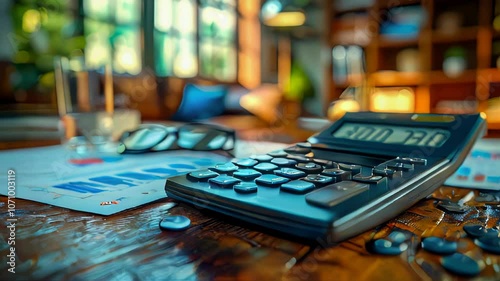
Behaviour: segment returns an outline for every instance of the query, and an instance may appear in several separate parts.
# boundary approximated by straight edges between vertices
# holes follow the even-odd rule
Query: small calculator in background
[[[396,216],[430,194],[444,182],[462,163],[476,140],[482,137],[486,128],[485,118],[480,114],[458,115],[380,113],[359,112],[349,113],[321,132],[311,137],[305,142],[294,144],[285,149],[221,163],[205,170],[195,171],[167,179],[165,188],[168,197],[214,211],[257,225],[297,237],[330,243],[335,243],[361,233]]]

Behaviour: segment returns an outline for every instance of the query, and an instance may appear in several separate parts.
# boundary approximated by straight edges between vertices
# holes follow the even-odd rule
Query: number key
[[[323,169],[323,167],[322,166],[315,163],[311,163],[299,163],[294,166],[299,170],[303,171],[309,174],[319,174]]]
[[[340,163],[339,166],[340,169],[351,172],[353,175],[357,174],[361,172],[361,166],[359,165],[352,164],[348,164]]]

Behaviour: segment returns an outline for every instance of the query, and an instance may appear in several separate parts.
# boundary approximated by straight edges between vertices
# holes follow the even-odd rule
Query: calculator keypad
[[[212,178],[211,177],[208,181],[213,184],[220,187],[227,188],[231,187],[235,184],[240,182],[241,180],[238,179],[231,176],[225,175],[223,174],[216,177]]]
[[[343,181],[319,189],[308,194],[305,198],[308,203],[322,207],[331,207],[343,202],[358,194],[369,191],[369,185],[352,181]]]
[[[246,194],[253,193],[257,192],[258,187],[255,183],[251,182],[241,182],[234,185],[233,188],[235,192],[240,193]]]
[[[280,158],[275,158],[270,161],[270,163],[274,164],[280,167],[291,167],[297,164],[296,160],[284,158],[282,157],[278,157]]]
[[[416,166],[427,166],[427,160],[421,158],[397,157],[373,167],[362,166],[357,164],[315,158],[309,143],[301,143],[284,149],[260,155],[253,155],[247,158],[233,160],[227,163],[218,164],[206,170],[190,172],[186,177],[192,182],[207,182],[211,188],[233,189],[236,193],[252,196],[251,194],[259,194],[260,188],[278,188],[280,192],[302,196],[307,204],[322,208],[329,208],[348,201],[352,198],[356,198],[358,204],[371,195],[380,195],[388,190],[388,181],[400,178],[406,173],[411,173]]]
[[[335,179],[335,182],[339,182],[343,180],[347,180],[351,179],[351,172],[350,172],[336,168],[332,168],[328,169],[324,169],[322,172],[322,174],[333,178]]]
[[[223,174],[229,174],[237,170],[239,168],[231,162],[227,162],[229,163],[217,164],[212,168],[210,169],[213,170],[215,172]]]
[[[243,159],[236,159],[233,163],[237,165],[237,166],[244,167],[252,167],[258,163],[258,161],[254,159],[249,158],[245,158]]]
[[[283,191],[292,193],[303,194],[308,192],[314,190],[315,186],[313,183],[301,180],[296,180],[286,183],[282,184],[281,186],[281,190]]]
[[[265,174],[255,179],[255,181],[256,183],[268,186],[278,186],[289,181],[289,179],[287,178],[276,175],[270,174]]]
[[[201,171],[197,171],[189,173],[188,176],[199,181],[206,181],[211,178],[217,177],[219,174],[213,171],[209,170],[199,170]]]
[[[396,160],[397,161],[401,163],[410,164],[420,165],[424,165],[424,167],[427,163],[427,160],[422,158],[418,158],[404,157],[397,157]]]
[[[242,180],[252,180],[262,175],[262,173],[252,169],[239,169],[233,173],[233,176]]]
[[[307,175],[305,172],[292,168],[282,168],[278,170],[275,170],[274,172],[275,174],[292,179],[297,179],[305,177]]]
[[[396,171],[388,168],[373,168],[372,173],[374,175],[378,175],[387,177],[391,178]]]

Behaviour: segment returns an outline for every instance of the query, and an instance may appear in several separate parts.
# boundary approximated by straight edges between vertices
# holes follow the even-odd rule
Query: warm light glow
[[[261,119],[270,123],[276,122],[280,118],[279,114],[278,109],[282,99],[282,93],[276,85],[264,84],[259,87],[253,90],[249,93],[243,96],[240,100],[240,105],[245,109]]]
[[[328,109],[327,116],[329,120],[334,121],[340,119],[347,112],[357,112],[360,110],[360,106],[358,102],[354,100],[348,99],[341,99],[332,103]]]
[[[248,96],[243,96],[240,101],[240,105],[244,108],[253,109],[257,108],[262,102],[258,97],[247,95]]]
[[[500,29],[500,16],[497,15],[494,19],[493,22],[493,26],[496,31],[499,31]]]
[[[226,10],[219,10],[218,12],[215,16],[217,24],[218,27],[222,30],[230,31],[233,30],[236,23],[236,15],[234,12]]]
[[[102,8],[102,1],[98,0],[88,0],[84,1],[84,9],[86,13],[91,14],[99,13],[99,12]]]
[[[214,23],[215,19],[217,16],[219,12],[219,10],[213,7],[207,6],[209,7],[203,7],[201,10],[201,21],[204,25],[209,26]]]
[[[381,112],[394,112],[409,113],[414,112],[415,102],[414,91],[410,88],[386,88],[382,89],[376,89],[371,98],[370,107],[370,111]]]
[[[31,9],[29,10],[28,10],[24,13],[22,23],[22,27],[24,32],[31,33],[36,31],[39,29],[41,22],[41,16],[38,10]]]
[[[133,75],[138,74],[141,70],[141,62],[140,58],[136,52],[134,48],[124,46],[117,49],[115,54],[116,60],[116,66],[117,72],[125,72]]]
[[[176,55],[173,64],[174,69],[174,74],[179,77],[185,78],[186,77],[191,77],[195,76],[198,71],[197,60],[196,56],[193,50],[194,48],[189,41],[183,40],[180,45],[180,51]]]
[[[98,68],[104,65],[109,63],[111,60],[111,48],[104,38],[101,37],[96,33],[87,36],[87,41],[86,39],[87,44],[85,48],[86,54],[85,58],[86,64],[89,68]]]
[[[85,70],[84,60],[83,62],[84,58],[83,56],[74,56],[76,57],[71,57],[69,61],[69,67],[72,71],[76,72],[83,71]]]
[[[181,34],[185,34],[194,33],[196,29],[195,27],[196,25],[195,11],[193,3],[189,0],[181,0],[177,5],[176,10],[176,14],[177,14],[175,22],[175,26]],[[159,11],[163,14],[168,11]]]
[[[488,101],[488,105],[485,111],[480,113],[483,118],[488,120],[488,122],[493,123],[500,123],[500,97],[496,97],[489,100]]]
[[[172,2],[169,0],[155,0],[154,7],[154,14],[155,12],[154,19],[154,25],[156,29],[163,32],[167,32],[171,29],[172,25],[172,19],[171,15],[172,7]]]
[[[274,16],[267,19],[265,19],[264,23],[269,26],[282,27],[287,27],[300,26],[304,24],[306,19],[305,13],[301,12],[280,12]]]
[[[115,49],[113,63],[113,68],[115,72],[120,73],[138,74],[141,70],[141,58],[139,52],[140,46],[138,40],[134,40],[136,37],[136,33],[130,32],[125,34],[121,35],[115,39]]]
[[[238,34],[245,34],[245,36],[239,36],[239,41],[238,70],[238,80],[241,85],[248,89],[253,89],[261,84],[261,75],[260,71],[261,67],[260,55],[261,51],[260,30],[260,22],[258,17],[260,8],[259,1],[247,0],[240,0],[238,7],[242,16],[238,19]]]
[[[257,17],[259,13],[259,9],[260,7],[258,3],[258,1],[252,0],[239,0],[238,5],[238,9],[242,16],[245,17]]]
[[[260,69],[260,60],[250,52],[240,52],[239,55],[238,71],[239,79],[240,84],[244,87],[250,89],[257,87],[260,83],[260,79],[261,79],[259,71],[256,71],[256,69]]]
[[[332,49],[332,55],[333,59],[340,60],[345,60],[346,58],[346,49],[344,46],[338,45]]]

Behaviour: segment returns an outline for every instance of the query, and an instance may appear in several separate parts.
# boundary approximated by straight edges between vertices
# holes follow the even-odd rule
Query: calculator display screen
[[[397,145],[429,147],[440,147],[449,139],[450,134],[447,130],[432,128],[416,128],[401,126],[371,124],[351,123],[345,123],[333,133],[333,137],[343,139],[368,142]]]

